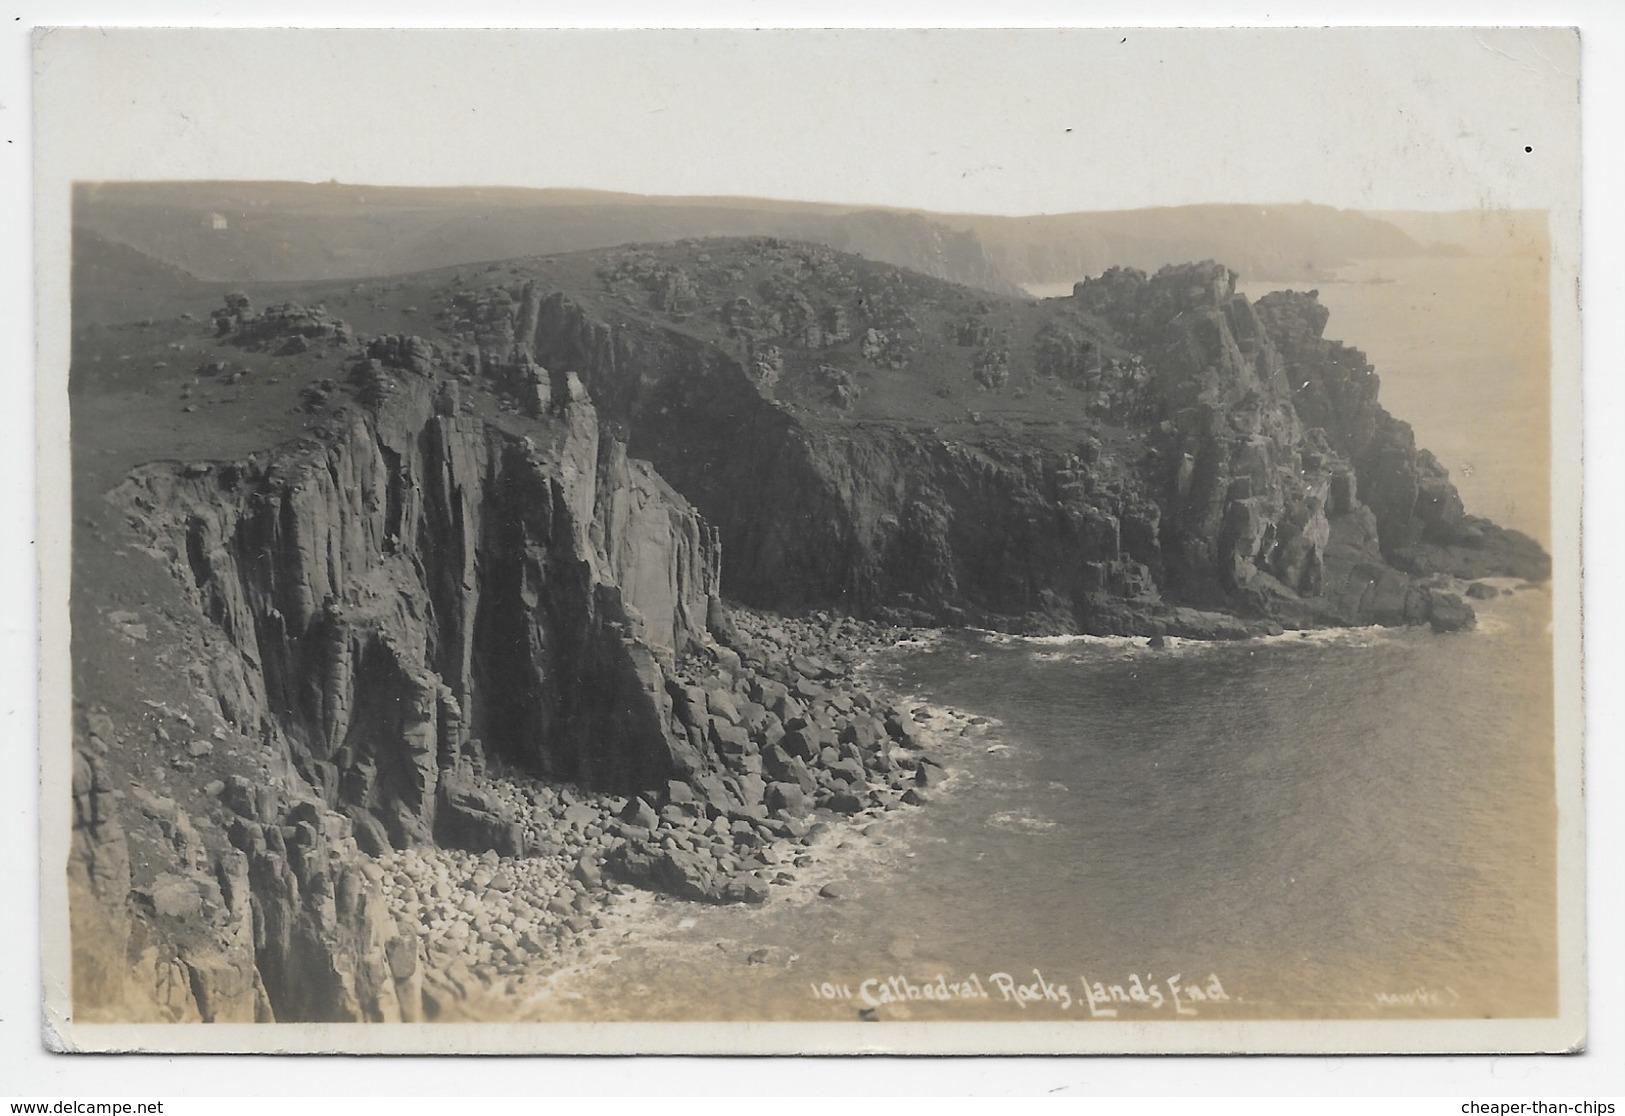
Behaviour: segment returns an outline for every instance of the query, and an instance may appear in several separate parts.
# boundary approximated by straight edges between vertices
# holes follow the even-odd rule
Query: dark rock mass
[[[547,301],[531,346],[543,363],[577,369],[600,406],[629,430],[631,450],[650,459],[721,531],[728,592],[762,608],[832,605],[853,611],[1026,630],[1148,633],[1152,617],[1173,633],[1207,634],[1191,609],[1286,625],[1427,622],[1430,599],[1412,581],[1427,575],[1548,577],[1549,560],[1533,540],[1466,514],[1444,470],[1377,401],[1378,378],[1359,351],[1322,337],[1328,316],[1313,294],[1271,294],[1254,305],[1234,292],[1235,274],[1208,263],[1166,268],[1154,276],[1116,268],[1013,324],[1033,330],[1022,391],[1044,387],[1083,400],[1087,416],[1069,445],[1022,437],[1013,423],[910,423],[906,404],[876,422],[837,406],[804,406],[794,393],[752,376],[731,347],[653,322],[612,324],[564,294]],[[809,307],[841,285],[827,280],[797,291]],[[922,319],[944,295],[923,291],[909,317]],[[958,342],[971,330],[961,320],[948,327]],[[778,336],[777,361],[796,355]]]

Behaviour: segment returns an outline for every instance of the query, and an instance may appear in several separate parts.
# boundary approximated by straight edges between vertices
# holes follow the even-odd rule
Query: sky
[[[55,31],[37,55],[38,107],[53,123],[38,135],[44,170],[81,178],[268,178],[398,184],[573,186],[657,194],[722,194],[1012,214],[1217,202],[1315,202],[1368,209],[1543,207],[1573,186],[1578,146],[1576,36],[1559,30],[1140,29],[686,31],[198,30]]]

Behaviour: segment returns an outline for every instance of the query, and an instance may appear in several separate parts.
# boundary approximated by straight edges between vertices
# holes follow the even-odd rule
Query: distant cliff
[[[976,234],[999,272],[1024,285],[1069,282],[1121,265],[1153,271],[1165,265],[1206,257],[1218,259],[1250,278],[1283,281],[1312,281],[1330,276],[1337,268],[1359,259],[1422,255],[1439,249],[1419,243],[1380,215],[1307,204],[1289,205],[1195,205],[1109,212],[1086,212],[1015,217],[981,216],[940,216],[946,225]]]

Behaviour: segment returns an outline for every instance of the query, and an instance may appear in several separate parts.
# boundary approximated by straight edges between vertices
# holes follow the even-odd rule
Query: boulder
[[[752,875],[742,874],[729,879],[722,897],[727,901],[758,905],[767,902],[770,896],[770,887],[768,883]]]
[[[744,724],[743,719],[731,693],[719,687],[715,687],[706,691],[706,706],[710,714],[723,719],[733,725]]]
[[[598,864],[588,857],[584,857],[577,862],[572,872],[573,877],[581,883],[586,888],[596,890],[602,886],[602,874]]]
[[[777,743],[776,747],[783,750],[787,755],[809,761],[816,760],[822,747],[817,730],[807,727],[789,729]]]
[[[789,689],[783,683],[758,676],[751,679],[748,685],[748,691],[752,700],[757,702],[768,709],[780,712],[779,706],[789,695]]]
[[[777,815],[788,815],[794,817],[802,817],[811,811],[813,804],[811,797],[800,785],[792,782],[775,781],[767,786],[765,801],[770,811]]]
[[[659,816],[654,807],[641,797],[633,797],[619,815],[621,821],[627,824],[649,830],[658,828]]]
[[[1428,622],[1435,632],[1451,632],[1469,630],[1476,626],[1476,612],[1457,593],[1436,589],[1427,589],[1426,594]]]
[[[854,815],[862,811],[864,807],[864,801],[859,795],[849,790],[837,790],[829,794],[823,803],[824,807],[834,813],[845,815]]]
[[[888,714],[884,722],[885,731],[891,739],[903,747],[912,750],[920,750],[924,747],[916,721],[895,711]]]
[[[754,753],[755,747],[746,729],[738,725],[730,723],[722,718],[713,716],[710,722],[710,738],[717,752],[722,755],[731,756],[741,756]]]

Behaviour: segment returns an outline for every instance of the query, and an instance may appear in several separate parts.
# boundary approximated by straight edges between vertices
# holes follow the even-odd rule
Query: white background
[[[1611,487],[1620,481],[1620,175],[1622,20],[1606,3],[1302,4],[1018,4],[983,13],[971,4],[822,3],[812,13],[781,4],[643,5],[332,3],[230,11],[204,3],[25,3],[0,10],[6,31],[0,89],[8,316],[1,342],[9,371],[0,464],[0,554],[9,591],[0,621],[0,839],[7,906],[0,980],[0,1095],[501,1094],[540,1092],[1073,1092],[1115,1094],[1439,1094],[1463,1097],[1620,1095],[1625,1089],[1625,985],[1620,907],[1621,780],[1618,627],[1625,619],[1612,577],[1620,522]],[[1182,24],[1321,25],[1355,16],[1367,24],[1580,24],[1585,124],[1588,753],[1591,871],[1591,1054],[1574,1058],[809,1060],[391,1059],[68,1058],[44,1053],[39,1038],[33,487],[29,27],[54,24],[235,25],[711,25]],[[1400,51],[1331,58],[1298,51],[1288,71],[1257,35],[1227,40],[1225,56],[1174,41],[1073,31],[1055,35],[1055,52],[1001,56],[998,39],[966,40],[957,80],[921,80],[896,58],[848,38],[820,54],[765,39],[746,55],[697,71],[638,39],[550,71],[522,53],[487,52],[477,68],[448,62],[443,39],[404,36],[386,65],[375,52],[337,51],[325,58],[208,52],[183,74],[157,54],[145,79],[124,74],[83,85],[83,175],[245,177],[592,186],[652,193],[731,193],[983,212],[1064,211],[1200,201],[1313,201],[1367,208],[1541,203],[1562,161],[1518,160],[1509,153],[1538,144],[1546,104],[1484,97],[1459,105],[1455,116],[1368,118],[1355,76],[1375,99],[1427,85],[1503,64],[1511,41],[1491,33],[1431,69]],[[230,144],[186,116],[198,104],[239,122]],[[641,89],[643,112],[583,87],[586,72],[604,89]],[[1057,68],[1080,55],[1099,60],[1085,75]]]

